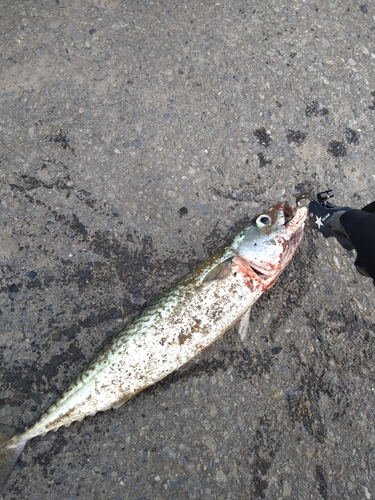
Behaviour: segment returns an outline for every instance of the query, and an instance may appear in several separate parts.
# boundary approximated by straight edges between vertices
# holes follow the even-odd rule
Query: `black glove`
[[[351,211],[351,207],[339,207],[332,204],[327,201],[332,196],[334,191],[330,190],[323,193],[318,193],[318,200],[311,200],[309,206],[309,226],[320,231],[325,238],[331,237],[335,237],[344,248],[348,250],[353,250],[353,246],[347,233],[340,220],[342,215],[347,211]]]
[[[357,253],[357,257],[355,264],[358,271],[365,276],[372,277],[375,281],[375,201],[365,207],[361,210],[350,210],[344,213],[340,218],[340,222],[349,236],[351,242]]]
[[[365,276],[373,277],[375,286],[375,201],[366,206],[360,210],[353,209],[349,207],[338,207],[331,204],[327,200],[334,195],[331,190],[318,194],[318,200],[312,200],[309,205],[309,223],[312,228],[320,231],[324,237],[335,237],[344,248],[348,250],[356,249],[357,257],[355,264],[358,272]]]

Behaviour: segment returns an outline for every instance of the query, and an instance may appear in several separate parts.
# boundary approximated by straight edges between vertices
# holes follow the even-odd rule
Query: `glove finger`
[[[375,212],[375,201],[373,201],[373,202],[367,205],[361,209],[361,210],[365,211],[369,213],[371,213]]]

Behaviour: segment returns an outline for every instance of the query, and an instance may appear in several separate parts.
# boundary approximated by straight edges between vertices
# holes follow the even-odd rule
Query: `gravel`
[[[290,199],[305,189],[315,192],[333,188],[337,204],[360,208],[374,199],[375,54],[372,41],[375,12],[373,3],[295,1],[291,2],[170,2],[99,0],[76,2],[3,2],[0,15],[1,79],[0,154],[1,246],[0,422],[22,428],[37,419],[90,360],[130,319],[237,231],[246,219],[282,199]],[[193,362],[116,410],[101,413],[29,443],[2,491],[2,499],[201,499],[375,499],[374,357],[375,353],[374,285],[354,271],[355,254],[308,230],[297,254],[278,282],[252,308],[250,333],[242,344],[235,328]]]

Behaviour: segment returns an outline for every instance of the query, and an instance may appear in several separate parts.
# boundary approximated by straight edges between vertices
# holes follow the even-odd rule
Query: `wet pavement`
[[[84,2],[2,2],[0,14],[1,77],[0,154],[1,246],[0,422],[22,428],[36,420],[93,357],[133,317],[238,230],[249,217],[283,199],[293,200],[300,191],[334,189],[335,203],[360,208],[375,199],[374,149],[375,91],[375,2],[329,1],[254,2],[236,1],[200,2],[155,2],[95,0]],[[374,288],[371,281],[354,273],[354,254],[308,230],[297,254],[277,283],[253,307],[249,334],[243,345],[235,328],[193,362],[116,410],[101,413],[29,443],[3,489],[1,499],[229,499],[375,499],[375,377],[373,369],[375,350]]]

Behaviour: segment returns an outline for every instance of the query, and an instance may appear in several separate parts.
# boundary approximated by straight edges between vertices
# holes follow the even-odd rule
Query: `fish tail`
[[[17,461],[23,450],[27,440],[22,439],[22,433],[13,427],[1,424],[0,425],[0,491],[11,470]]]

